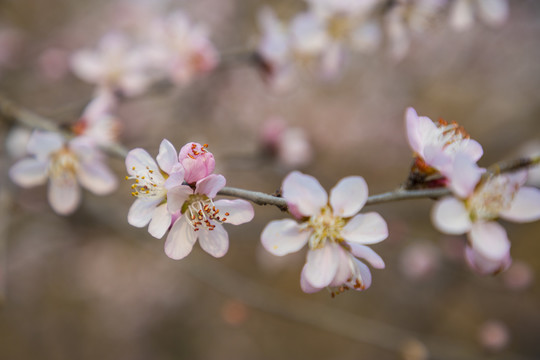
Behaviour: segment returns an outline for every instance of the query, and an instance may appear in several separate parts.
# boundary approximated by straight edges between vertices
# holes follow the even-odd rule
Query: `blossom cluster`
[[[362,53],[370,53],[379,48],[383,43],[387,43],[392,56],[398,60],[404,57],[408,51],[413,36],[427,31],[430,27],[444,12],[446,7],[450,7],[450,25],[457,30],[463,30],[472,26],[475,16],[490,25],[498,25],[504,22],[508,13],[507,0],[458,0],[451,2],[444,0],[407,0],[397,1],[375,0],[306,0],[308,7],[306,11],[296,15],[287,23],[280,20],[270,8],[264,8],[260,11],[259,18],[261,33],[257,51],[265,79],[277,89],[287,88],[294,82],[303,69],[314,69],[325,77],[333,77],[340,73],[350,50]]]
[[[192,23],[182,11],[176,11],[164,16],[156,16],[146,23],[144,31],[139,31],[134,34],[119,30],[110,32],[103,36],[96,49],[84,49],[76,51],[71,58],[71,67],[74,73],[82,79],[97,86],[97,92],[107,92],[127,97],[141,94],[157,83],[165,81],[178,85],[187,85],[199,74],[208,72],[216,66],[219,60],[217,51],[209,40],[206,28],[199,24]]]

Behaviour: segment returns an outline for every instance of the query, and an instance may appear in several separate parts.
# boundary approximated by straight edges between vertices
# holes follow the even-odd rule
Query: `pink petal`
[[[468,155],[472,161],[477,162],[483,155],[483,149],[481,145],[476,141],[472,139],[469,139],[467,143],[462,149],[462,151]]]
[[[193,194],[193,190],[187,185],[181,185],[183,186],[178,186],[168,190],[167,195],[167,203],[169,212],[173,213],[182,209],[183,205],[188,198]]]
[[[46,182],[48,173],[48,163],[31,158],[27,158],[19,161],[12,166],[9,171],[9,175],[13,182],[22,187],[31,187],[43,184]]]
[[[365,264],[360,261],[356,259],[354,259],[355,264],[356,268],[356,277],[360,283],[362,287],[355,288],[353,282],[351,285],[352,288],[358,291],[366,290],[370,287],[372,282],[372,278],[371,273],[369,269]]]
[[[306,244],[312,231],[304,230],[296,221],[289,219],[280,220],[272,221],[266,225],[261,235],[261,241],[266,250],[275,255],[280,256],[299,251]]]
[[[75,178],[63,178],[58,180],[51,178],[48,190],[48,199],[51,206],[55,212],[61,215],[67,215],[73,213],[79,205],[81,197],[81,193],[80,188]]]
[[[436,126],[431,119],[423,116],[419,117],[416,112],[413,108],[408,108],[406,112],[406,126],[409,143],[413,151],[422,157],[424,157],[424,148],[426,139],[430,133],[436,131]]]
[[[215,160],[212,153],[202,149],[202,147],[199,143],[190,142],[182,147],[179,153],[178,159],[185,169],[185,181],[191,184],[196,182],[208,176],[214,171],[215,165]],[[198,153],[194,154],[194,149]]]
[[[540,219],[540,189],[529,187],[522,187],[516,193],[509,209],[501,211],[500,216],[507,220],[513,221],[519,223],[536,221]]]
[[[168,190],[173,188],[179,186],[183,185],[184,181],[184,173],[183,169],[180,164],[180,167],[175,166],[172,170],[174,172],[170,173],[169,172],[169,177],[165,180],[164,187]]]
[[[171,225],[172,217],[167,208],[167,204],[163,204],[157,207],[156,207],[152,214],[152,218],[149,225],[148,232],[156,238],[161,239],[167,231]]]
[[[336,273],[329,286],[334,287],[340,286],[345,283],[350,279],[352,275],[353,263],[353,259],[351,255],[340,246],[337,247],[339,253],[338,268]]]
[[[94,193],[98,195],[102,195],[109,194],[117,188],[117,177],[111,172],[109,168],[97,160],[92,161],[87,161],[82,163],[77,173],[78,179],[82,186]]]
[[[162,170],[168,174],[170,174],[172,169],[174,165],[178,163],[177,153],[174,147],[168,140],[165,139],[161,142],[158,156],[156,158],[157,162]]]
[[[317,180],[312,176],[303,174],[297,171],[293,171],[284,179],[282,189],[283,196],[294,209],[304,216],[309,216],[319,214],[322,208],[327,205],[328,199],[328,195]]]
[[[363,177],[357,176],[352,176],[341,179],[338,183],[331,191],[330,196],[330,203],[333,210],[334,216],[346,218],[350,217],[358,213],[365,203],[368,197],[368,187],[366,182]]]
[[[125,161],[128,174],[132,175],[136,175],[136,170],[141,171],[147,168],[159,174],[159,170],[158,166],[154,160],[148,153],[147,151],[141,148],[137,148],[130,151],[127,156]],[[135,170],[132,169],[135,168]]]
[[[27,149],[28,153],[35,155],[39,159],[43,159],[48,157],[51,153],[56,151],[60,149],[64,146],[65,142],[64,138],[58,133],[50,132],[35,131],[31,135],[27,145]]]
[[[166,240],[164,248],[166,255],[171,258],[177,260],[184,258],[190,253],[197,238],[197,234],[193,230],[191,226],[186,220],[185,216],[181,216],[173,225]]]
[[[373,250],[367,246],[355,243],[348,243],[351,249],[351,253],[355,256],[359,258],[363,259],[369,262],[374,268],[381,269],[385,268],[385,264],[382,258]]]
[[[431,213],[432,222],[437,229],[443,233],[457,235],[463,234],[470,230],[472,225],[469,214],[465,206],[464,202],[453,197],[447,197],[435,203]]]
[[[227,231],[225,230],[223,226],[219,224],[215,224],[215,228],[212,230],[208,230],[205,228],[200,228],[199,241],[202,249],[211,255],[217,258],[224,256],[228,250],[229,244],[229,239]]]
[[[472,194],[482,175],[485,171],[485,169],[479,168],[473,160],[467,155],[463,153],[458,153],[456,155],[450,172],[443,173],[449,180],[449,186],[456,195],[462,198],[466,198]]]
[[[341,234],[346,241],[362,244],[374,244],[382,241],[388,237],[388,230],[386,222],[378,213],[372,212],[364,214],[359,214],[353,217],[345,226],[341,232]]]
[[[103,75],[104,71],[104,65],[99,56],[97,56],[94,52],[87,50],[80,50],[74,54],[70,60],[72,71],[79,77],[84,80],[89,82],[94,83],[100,80]]]
[[[152,217],[154,211],[156,206],[163,200],[159,198],[150,200],[142,199],[137,198],[130,208],[128,214],[128,223],[133,226],[138,227],[143,227],[147,225],[150,221]]]
[[[306,293],[314,293],[319,291],[323,288],[318,288],[313,286],[307,281],[305,273],[306,273],[306,265],[304,265],[304,266],[301,273],[300,281],[301,289]]]
[[[213,198],[217,195],[218,191],[222,189],[226,185],[226,181],[225,177],[221,175],[212,174],[198,181],[196,185],[195,193],[200,194],[206,194],[209,198]]]
[[[339,250],[335,247],[339,245],[328,243],[322,248],[308,251],[307,260],[305,267],[305,278],[309,284],[310,284],[314,287],[321,288],[328,286],[335,276],[337,272],[340,258],[339,254]]]
[[[473,249],[483,256],[490,260],[499,260],[509,255],[510,247],[510,243],[507,237],[507,234],[504,228],[496,222],[478,222],[473,224],[472,228],[468,235],[472,245]]]
[[[491,275],[505,270],[511,265],[512,261],[509,253],[501,259],[493,260],[485,257],[468,245],[465,250],[465,258],[470,267],[474,270],[480,274],[485,275]]]
[[[224,223],[229,223],[235,225],[246,223],[252,220],[254,216],[254,210],[252,205],[247,201],[239,199],[234,200],[219,200],[214,203],[216,207],[220,211],[219,214],[222,220],[225,218]],[[226,215],[227,212],[230,215]]]

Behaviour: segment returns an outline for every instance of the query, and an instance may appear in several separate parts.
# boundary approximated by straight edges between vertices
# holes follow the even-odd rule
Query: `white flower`
[[[107,92],[101,92],[87,105],[79,119],[72,128],[74,133],[81,137],[84,137],[93,142],[97,145],[104,146],[115,144],[120,130],[120,125],[117,117],[113,115],[113,111],[116,105],[116,98],[111,94]]]
[[[92,144],[82,138],[76,138],[68,142],[58,133],[35,131],[28,141],[27,151],[32,157],[21,160],[12,166],[9,173],[12,180],[17,184],[23,187],[32,187],[45,183],[49,178],[48,199],[54,211],[62,215],[67,215],[75,211],[79,204],[81,197],[79,183],[85,188],[98,195],[105,195],[113,191],[117,185],[117,180],[103,162],[102,156]]]
[[[450,23],[453,28],[460,31],[468,29],[474,24],[474,17],[476,16],[489,25],[496,26],[500,25],[506,21],[509,12],[507,0],[455,0],[451,8],[450,19]]]
[[[377,213],[356,214],[364,205],[368,196],[367,185],[362,177],[355,176],[342,179],[332,190],[329,199],[327,194],[316,179],[296,171],[289,174],[283,182],[283,196],[287,201],[291,213],[296,217],[303,220],[300,224],[293,220],[287,219],[270,222],[265,228],[261,236],[262,245],[272,254],[280,256],[299,250],[308,243],[307,261],[302,272],[301,281],[302,289],[306,292],[317,291],[325,287],[338,287],[338,292],[350,288],[362,290],[370,286],[371,280],[369,269],[355,257],[363,258],[377,268],[384,268],[384,262],[376,253],[365,245],[374,244],[384,240],[388,235],[386,221]]]
[[[167,206],[167,192],[173,187],[180,186],[184,180],[184,171],[183,167],[179,165],[176,151],[173,145],[169,141],[164,139],[161,144],[157,158],[157,163],[144,149],[138,148],[131,150],[128,154],[125,161],[127,171],[129,175],[125,178],[136,181],[132,186],[132,195],[137,198],[131,207],[128,214],[128,221],[132,226],[139,227],[143,227],[149,224],[148,230],[151,235],[157,238],[161,238],[166,232],[170,226],[172,221],[172,213],[169,212]]]

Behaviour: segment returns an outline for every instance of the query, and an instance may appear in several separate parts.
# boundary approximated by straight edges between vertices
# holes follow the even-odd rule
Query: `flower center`
[[[132,191],[131,195],[135,197],[151,199],[161,197],[165,197],[167,192],[164,186],[165,178],[167,174],[150,169],[147,165],[145,168],[138,168],[133,165],[132,170],[134,175],[124,177],[127,180],[132,180],[136,181],[131,186]]]
[[[52,154],[51,161],[49,167],[49,172],[52,177],[58,180],[62,180],[62,179],[71,181],[74,177],[79,167],[79,161],[77,156],[69,148],[65,147]]]
[[[496,219],[501,211],[509,208],[515,194],[519,188],[519,184],[512,182],[507,176],[496,176],[480,186],[467,201],[467,207],[473,220],[479,219],[486,220],[491,220]]]
[[[327,240],[337,242],[342,242],[341,232],[345,224],[345,220],[343,218],[334,216],[330,207],[327,206],[322,209],[320,214],[312,216],[307,223],[307,228],[314,230],[309,240],[310,250],[323,248]]]
[[[230,215],[227,211],[221,215],[219,210],[215,205],[212,200],[205,195],[201,194],[194,194],[189,196],[182,208],[182,212],[192,227],[194,231],[199,231],[201,227],[209,231],[214,230],[215,226],[212,222],[223,223],[228,219],[226,217]]]
[[[191,146],[191,151],[187,153],[187,156],[194,160],[199,157],[203,156],[204,157],[207,152],[208,144],[201,145],[194,143]]]
[[[463,127],[454,122],[449,123],[442,119],[439,119],[438,129],[436,136],[436,144],[443,144],[443,149],[447,152],[451,153],[455,153],[463,146],[467,143],[470,137]]]

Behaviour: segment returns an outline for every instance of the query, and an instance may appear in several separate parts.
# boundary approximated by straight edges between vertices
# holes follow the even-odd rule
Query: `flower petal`
[[[328,196],[325,190],[313,176],[303,174],[297,171],[293,171],[284,179],[282,189],[283,197],[288,201],[286,202],[303,216],[309,216],[319,214],[321,209],[328,204]]]
[[[453,197],[447,197],[435,203],[430,216],[435,227],[440,231],[447,234],[459,235],[465,233],[471,229],[472,223],[470,219],[469,214],[465,206],[464,202]]]
[[[163,204],[157,207],[156,207],[152,214],[152,218],[149,224],[148,232],[156,238],[161,239],[167,231],[171,225],[172,217],[167,208],[167,204]]]
[[[140,170],[148,168],[150,170],[155,171],[157,175],[159,172],[158,166],[154,160],[147,151],[141,148],[137,148],[130,151],[126,157],[125,163],[128,174],[133,175],[137,174],[136,170],[138,169]]]
[[[470,267],[477,272],[482,275],[492,275],[500,272],[506,270],[510,266],[512,261],[511,257],[509,253],[501,259],[493,260],[485,257],[468,245],[465,250],[465,258]]]
[[[427,117],[423,116],[419,117],[414,109],[411,107],[407,109],[405,119],[406,117],[406,126],[409,143],[413,151],[419,155],[424,159],[424,148],[426,140],[429,134],[435,132],[437,128],[433,121]]]
[[[499,260],[509,255],[510,245],[505,229],[499,224],[495,222],[478,222],[473,224],[471,230],[468,235],[474,250],[489,260]]]
[[[483,149],[481,145],[476,140],[470,139],[466,143],[461,150],[469,156],[472,161],[477,162],[483,155]]]
[[[226,178],[222,175],[212,174],[196,182],[196,186],[195,193],[200,194],[205,194],[210,198],[214,198],[217,194],[217,192],[223,188],[226,183]]]
[[[239,199],[234,200],[219,200],[214,203],[217,209],[219,209],[221,218],[225,223],[236,225],[242,224],[248,222],[252,220],[254,216],[254,210],[252,205],[247,201]],[[226,220],[222,219],[226,218]]]
[[[388,237],[388,229],[385,221],[380,214],[373,212],[363,214],[359,214],[353,217],[342,230],[341,234],[345,240],[361,244],[374,244],[382,241]]]
[[[184,181],[184,171],[182,167],[181,166],[176,166],[172,169],[173,173],[169,173],[169,177],[165,180],[164,187],[168,190],[175,187],[183,185]]]
[[[164,139],[160,145],[159,153],[156,158],[157,162],[162,170],[169,174],[176,163],[178,163],[177,153],[173,145],[168,140]]]
[[[168,190],[167,195],[167,203],[169,212],[173,213],[182,209],[183,205],[189,196],[193,194],[193,190],[190,186],[186,185],[181,185]]]
[[[501,211],[500,216],[507,220],[521,223],[524,222],[532,222],[540,219],[540,189],[529,187],[522,187],[516,193],[509,209]]]
[[[305,230],[295,221],[291,219],[284,219],[272,221],[266,225],[261,235],[261,241],[266,250],[275,255],[282,256],[300,250],[307,242],[312,231]]]
[[[81,192],[80,187],[75,178],[65,178],[59,179],[51,178],[48,190],[48,199],[51,206],[55,212],[61,215],[67,215],[73,213],[79,205],[81,197]]]
[[[58,150],[64,146],[65,142],[64,138],[59,134],[54,132],[50,132],[34,131],[30,137],[27,145],[27,149],[28,153],[35,155],[39,159],[44,159],[48,157],[51,153]]]
[[[164,249],[167,256],[173,259],[178,260],[184,258],[190,253],[197,238],[197,234],[193,230],[191,226],[186,220],[185,216],[182,216],[174,223],[165,242]]]
[[[335,216],[347,218],[352,216],[359,212],[364,205],[368,197],[368,187],[366,182],[362,176],[351,176],[341,179],[338,183],[331,191],[330,196],[330,203],[332,207],[334,215]]]
[[[372,282],[372,278],[371,273],[367,265],[356,259],[354,259],[355,267],[356,278],[359,284],[355,283],[351,283],[350,286],[354,289],[358,291],[366,290],[370,287]]]
[[[373,250],[370,247],[356,243],[348,243],[351,249],[351,253],[355,256],[363,259],[369,262],[374,268],[381,269],[385,268],[385,264],[382,258]]]
[[[305,267],[305,278],[309,284],[310,284],[314,287],[321,288],[328,286],[335,276],[337,272],[340,258],[339,254],[339,250],[335,247],[339,245],[328,243],[322,248],[308,251],[307,260]]]
[[[31,187],[35,186],[40,185],[46,182],[47,178],[48,170],[48,163],[31,158],[27,158],[19,161],[12,166],[9,171],[9,175],[13,182],[22,187]]]
[[[304,266],[301,273],[300,281],[301,289],[306,293],[314,293],[319,291],[323,288],[319,288],[315,287],[308,282],[305,275],[306,271],[306,265],[304,265]]]
[[[345,283],[351,278],[353,266],[353,257],[345,250],[340,246],[337,247],[339,253],[338,268],[334,277],[329,285],[329,286],[334,287],[340,286]]]
[[[441,171],[449,180],[449,186],[456,195],[462,198],[466,198],[472,194],[482,175],[485,171],[485,169],[478,167],[474,161],[466,154],[462,153],[458,153],[455,157],[450,171]]]
[[[144,227],[149,223],[151,219],[156,206],[160,203],[162,199],[158,198],[159,199],[146,200],[148,199],[136,199],[130,208],[128,214],[128,223],[133,226],[138,227]]]
[[[110,193],[116,189],[117,185],[117,177],[111,172],[109,168],[99,161],[94,159],[94,161],[86,161],[81,164],[77,173],[78,179],[82,186],[94,193],[98,195],[104,195]]]
[[[200,228],[199,241],[202,249],[211,255],[217,258],[224,256],[228,250],[229,244],[229,238],[227,232],[221,224],[215,224],[215,227],[211,231],[204,228]]]

